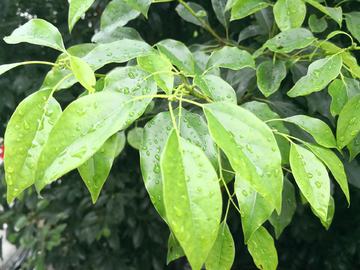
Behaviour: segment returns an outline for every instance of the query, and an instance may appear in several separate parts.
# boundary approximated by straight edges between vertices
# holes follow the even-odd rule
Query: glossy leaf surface
[[[308,22],[310,28],[312,32],[316,33],[320,33],[324,31],[327,27],[328,26],[327,21],[323,18],[318,19],[316,15],[317,14],[313,14],[311,15],[310,16]]]
[[[97,151],[101,148],[105,141],[123,125],[133,104],[132,102],[122,106],[123,103],[130,100],[129,97],[119,93],[103,92],[99,92],[81,98],[71,103],[65,110],[53,127],[45,144],[41,152],[36,172],[35,186],[39,192],[47,184],[55,180],[71,170],[81,165]]]
[[[274,64],[273,61],[267,61],[263,62],[258,66],[257,71],[257,79],[258,77],[257,83],[259,90],[263,93],[265,97],[269,96],[277,90],[280,86],[281,81],[286,77],[286,69],[285,65],[283,61],[277,60]]]
[[[305,1],[321,11],[322,12],[329,16],[337,22],[341,29],[342,21],[342,11],[341,7],[334,8],[326,7],[314,0],[307,0]]]
[[[204,75],[202,76],[196,75],[194,79],[194,84],[198,86],[204,93],[212,99],[217,102],[224,101],[236,104],[237,101],[236,94],[233,88],[225,81],[219,77],[218,76],[210,75]]]
[[[231,15],[232,14],[228,11],[226,11],[227,0],[212,0],[212,6],[216,16],[220,23],[223,25],[225,29],[228,29]]]
[[[241,19],[258,11],[268,6],[270,4],[262,0],[239,0],[237,1],[236,1],[232,8],[231,13],[231,20],[236,20]]]
[[[270,223],[274,226],[277,240],[284,229],[291,221],[293,214],[295,213],[296,205],[295,191],[294,187],[290,181],[286,178],[284,178],[284,187],[282,193],[282,210],[279,216],[274,210],[271,216],[269,218]]]
[[[282,53],[287,53],[297,49],[305,48],[314,41],[317,40],[316,39],[309,30],[302,28],[295,28],[288,30],[280,33],[271,39],[268,40],[262,47],[268,47],[272,51]]]
[[[301,78],[290,90],[287,94],[291,97],[295,97],[300,96],[307,95],[313,92],[319,91],[325,88],[331,81],[337,77],[340,71],[342,65],[342,61],[340,55],[336,55],[328,57],[316,61],[311,64],[308,69],[307,75]]]
[[[70,34],[73,28],[76,23],[85,12],[90,8],[94,1],[94,0],[85,1],[81,0],[71,0],[69,4],[69,10],[68,21]]]
[[[176,10],[179,16],[186,21],[202,27],[206,27],[197,19],[200,18],[208,25],[209,25],[208,16],[206,10],[201,6],[200,5],[193,2],[187,2],[186,4],[196,13],[196,17],[191,13],[181,4],[179,4],[176,8]]]
[[[351,140],[347,146],[347,147],[350,153],[349,161],[352,161],[360,152],[360,133],[358,133],[352,141]]]
[[[147,13],[149,8],[151,4],[154,0],[125,0],[130,6],[139,11],[147,18]]]
[[[333,116],[339,115],[342,109],[348,101],[349,99],[348,92],[348,88],[351,87],[351,84],[347,84],[347,83],[339,79],[335,79],[330,85],[328,89],[328,91],[332,98],[331,109],[330,111]],[[356,84],[359,85],[359,81],[353,80],[358,83]]]
[[[167,260],[167,264],[168,264],[172,261],[184,256],[185,256],[185,254],[180,244],[172,232],[171,232],[169,237],[168,244]]]
[[[304,2],[300,0],[280,0],[275,3],[274,8],[274,12],[275,20],[277,24],[281,31],[285,31],[294,28],[300,28],[305,18],[306,12],[306,7]]]
[[[25,189],[35,183],[35,170],[41,151],[49,137],[49,133],[55,123],[61,115],[61,108],[57,101],[51,97],[51,90],[37,91],[21,102],[12,116],[7,126],[4,143],[6,150],[4,154],[4,166],[6,174],[5,178],[7,183],[7,200],[8,204]]]
[[[132,129],[128,132],[127,139],[128,143],[134,148],[138,150],[139,150],[142,136],[143,134],[143,128],[139,127],[137,127]]]
[[[231,269],[235,256],[235,247],[233,238],[228,226],[224,220],[219,227],[217,238],[215,242],[206,259],[205,264],[207,270],[227,270]]]
[[[89,67],[85,61],[78,57],[74,56],[70,56],[70,63],[73,71],[76,78],[80,83],[83,86],[90,92],[94,93],[95,89],[93,88],[96,83],[96,79],[94,73],[90,67]]]
[[[330,193],[330,183],[328,174],[326,169],[323,164],[313,153],[306,149],[293,143],[292,142],[290,152],[290,163],[293,175],[301,191],[307,200],[314,209],[323,220],[326,220],[328,210],[328,206]]]
[[[360,12],[351,12],[350,14],[349,12],[345,18],[346,22],[346,25],[348,29],[354,38],[355,37],[360,43],[360,31],[359,27],[360,21]]]
[[[349,204],[350,204],[350,197],[347,179],[345,172],[344,166],[341,161],[334,152],[329,149],[323,147],[318,145],[309,143],[305,143],[306,146],[325,164],[331,172],[335,179],[337,181],[346,197]]]
[[[277,254],[274,244],[274,240],[264,227],[260,226],[258,230],[254,232],[249,240],[248,247],[249,252],[253,258],[254,262],[259,269],[274,270],[277,268],[278,261]]]
[[[9,44],[16,44],[21,42],[25,42],[38,45],[46,46],[63,52],[65,49],[61,35],[57,28],[51,24],[44,20],[40,19],[32,19],[20,27],[13,31],[11,35],[4,38],[4,41]]]
[[[328,212],[327,216],[326,221],[322,220],[314,210],[312,209],[314,214],[319,217],[320,220],[322,224],[325,228],[327,230],[328,230],[332,222],[334,216],[335,210],[335,204],[334,200],[332,196],[330,196],[330,198],[328,208]]]
[[[245,109],[230,103],[221,102],[217,103],[207,104],[204,110],[208,123],[211,135],[228,157],[231,165],[237,174],[239,174],[248,184],[262,195],[267,200],[280,212],[281,206],[282,175],[281,170],[281,156],[280,152],[270,128],[254,115]]]
[[[184,251],[193,269],[200,269],[206,259],[208,254],[216,239],[222,210],[222,202],[220,188],[215,170],[203,151],[196,146],[177,136],[174,128],[170,133],[160,160],[164,192],[164,203],[169,226],[178,240]]]
[[[274,207],[266,200],[255,190],[248,185],[246,181],[237,174],[235,178],[235,190],[237,199],[240,207],[241,215],[241,222],[243,230],[245,244],[247,244],[252,234],[269,218],[271,214],[274,210]]]

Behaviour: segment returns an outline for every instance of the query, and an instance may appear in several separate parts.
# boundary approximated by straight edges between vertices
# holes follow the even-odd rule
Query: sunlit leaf
[[[323,18],[317,19],[317,18],[316,14],[311,14],[308,21],[309,26],[312,32],[316,33],[320,33],[324,31],[327,27],[328,26],[327,21]]]
[[[330,196],[330,198],[328,208],[328,212],[327,217],[325,222],[322,218],[320,218],[317,212],[312,208],[311,208],[314,214],[319,217],[319,218],[323,226],[328,230],[332,222],[334,216],[335,210],[335,204],[334,200],[332,196]]]
[[[85,12],[90,8],[94,1],[95,0],[82,1],[84,0],[71,0],[70,2],[69,9],[68,20],[69,30],[70,34],[73,28],[76,23]]]
[[[139,127],[137,127],[132,129],[128,132],[127,139],[128,143],[134,148],[138,150],[139,150],[142,136],[143,134],[143,128]]]
[[[172,261],[184,256],[185,256],[185,254],[180,244],[172,232],[171,232],[169,237],[168,244],[167,260],[167,264],[168,264]]]
[[[6,150],[4,154],[4,159],[5,177],[7,184],[7,201],[9,203],[26,188],[35,183],[35,169],[42,149],[48,139],[50,130],[61,114],[61,108],[57,101],[51,97],[51,90],[45,90],[36,92],[25,99],[21,102],[12,116],[7,126],[4,143]]]
[[[233,6],[231,12],[231,20],[238,20],[248,16],[268,6],[270,4],[262,0],[238,0]]]
[[[258,77],[257,83],[259,90],[267,97],[269,96],[277,90],[280,86],[281,81],[286,77],[286,69],[285,65],[283,61],[278,60],[274,63],[273,61],[266,61],[260,64],[257,69],[257,79]]]
[[[300,0],[278,0],[274,6],[274,10],[275,20],[278,26],[281,31],[285,31],[294,28],[300,28],[305,18],[306,12],[306,7],[304,2]]]
[[[76,78],[82,86],[83,86],[88,90],[93,93],[96,91],[93,87],[96,83],[96,79],[94,73],[91,68],[87,65],[87,63],[80,58],[75,56],[70,56],[70,64]]]

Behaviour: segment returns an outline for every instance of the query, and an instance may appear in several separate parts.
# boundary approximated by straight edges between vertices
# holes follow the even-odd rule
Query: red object
[[[3,162],[4,152],[4,145],[0,145],[0,166]]]

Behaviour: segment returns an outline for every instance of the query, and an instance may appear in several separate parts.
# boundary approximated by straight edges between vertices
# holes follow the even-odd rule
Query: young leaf
[[[240,207],[241,215],[241,220],[244,236],[244,240],[245,244],[247,244],[251,236],[269,217],[274,210],[274,207],[266,200],[255,190],[250,187],[237,173],[235,179],[235,190],[237,199]]]
[[[290,90],[287,94],[291,97],[295,97],[300,96],[307,95],[313,92],[322,90],[334,79],[338,76],[339,73],[342,66],[342,61],[340,55],[334,55],[315,61],[309,66],[307,75],[301,78]]]
[[[96,90],[92,87],[96,84],[96,79],[93,71],[92,70],[85,61],[78,57],[74,56],[70,56],[70,64],[76,78],[82,86],[84,86],[89,92],[94,93],[95,91]]]
[[[228,29],[231,15],[229,11],[226,11],[227,0],[212,0],[212,6],[216,16],[219,21],[224,27],[226,29]]]
[[[270,4],[262,0],[238,0],[233,6],[231,12],[231,20],[238,20],[248,16],[268,6]]]
[[[352,13],[347,13],[346,17],[345,15],[346,25],[348,29],[354,38],[355,37],[360,43],[360,30],[358,26],[360,23],[360,12],[350,12]]]
[[[6,150],[4,154],[4,159],[5,177],[7,184],[7,202],[9,203],[25,189],[35,183],[35,169],[42,149],[48,138],[50,130],[61,114],[61,108],[57,101],[51,97],[51,90],[45,90],[36,92],[25,99],[21,102],[12,116],[7,126],[4,145]]]
[[[169,226],[183,249],[193,269],[200,269],[206,259],[208,254],[216,239],[221,216],[222,203],[220,187],[216,173],[210,162],[201,149],[188,142],[184,139],[178,137],[175,128],[170,133],[161,157],[160,163],[163,181],[164,203]]]
[[[205,67],[208,69],[215,67],[219,67],[228,68],[235,70],[241,69],[247,67],[255,67],[255,63],[251,55],[247,52],[239,49],[235,47],[225,47],[221,49],[214,51],[211,55]]]
[[[128,132],[127,139],[128,143],[134,148],[138,150],[139,150],[142,136],[143,134],[143,128],[139,127],[137,127],[132,129]]]
[[[146,124],[144,129],[143,136],[140,147],[140,163],[144,181],[152,202],[163,219],[166,220],[166,216],[163,201],[163,182],[160,165],[160,157],[163,151],[167,139],[170,132],[173,128],[170,112],[163,112],[158,114],[155,118]],[[182,108],[181,111],[181,116],[180,133],[184,139],[200,148],[206,155],[211,162],[215,170],[218,166],[217,162],[218,156],[214,144],[214,142],[210,135],[206,124],[200,115],[189,112]],[[179,121],[180,110],[176,109],[174,113],[176,121]]]
[[[312,135],[316,142],[325,147],[332,148],[337,148],[336,141],[332,132],[328,125],[322,121],[316,118],[314,118],[304,115],[295,115],[297,116],[293,116],[283,119],[283,121],[284,121],[296,124],[298,126]]]
[[[280,86],[281,81],[286,77],[286,68],[284,62],[280,60],[278,60],[274,63],[273,61],[267,61],[263,62],[258,66],[257,71],[257,84],[260,91],[267,97],[269,96],[277,90]]]
[[[124,123],[133,104],[133,101],[121,107],[121,105],[132,98],[119,93],[103,92],[99,92],[81,98],[71,103],[65,110],[53,127],[46,142],[41,152],[38,165],[36,171],[35,185],[38,192],[47,184],[55,180],[64,174],[81,165],[97,151],[111,135],[118,131]]]
[[[166,39],[156,44],[159,51],[169,59],[172,64],[176,66],[181,70],[188,74],[193,75],[195,74],[194,67],[194,60],[193,56],[187,47],[182,43],[181,42],[170,39]]]
[[[263,49],[267,47],[272,51],[282,53],[288,53],[296,49],[301,49],[306,47],[314,41],[317,40],[316,39],[309,30],[302,28],[294,28],[289,30],[280,33],[271,39],[270,39],[263,45]]]
[[[215,242],[206,259],[205,264],[207,270],[227,270],[231,269],[235,256],[235,247],[233,238],[228,226],[224,220],[219,227],[217,238]]]
[[[338,147],[341,149],[349,143],[358,133],[360,129],[360,124],[358,118],[358,110],[360,106],[360,94],[359,94],[347,102],[341,111],[338,119],[337,132],[336,134]]]
[[[163,89],[166,94],[171,95],[174,82],[174,76],[171,72],[172,68],[173,68],[169,61],[164,59],[166,59],[166,57],[159,54],[151,53],[151,54],[137,58],[137,62],[142,69],[150,73],[158,73],[154,74],[154,78],[157,84]]]
[[[70,1],[68,20],[69,30],[70,34],[73,28],[76,23],[85,12],[90,8],[94,1],[94,0],[85,1],[81,0],[74,0]]]
[[[219,102],[205,105],[204,110],[209,126],[210,133],[214,140],[222,149],[228,157],[231,165],[237,174],[238,174],[253,188],[257,191],[276,208],[280,214],[281,204],[282,176],[281,169],[281,155],[273,134],[268,126],[247,110],[233,104],[224,102]]]
[[[147,13],[149,8],[151,4],[154,0],[125,0],[130,6],[139,11],[147,18]]]
[[[278,0],[274,6],[274,10],[275,20],[278,26],[281,31],[285,31],[294,28],[300,28],[305,18],[306,12],[306,7],[304,2],[300,0]]]
[[[323,147],[318,145],[309,143],[305,143],[306,146],[325,164],[331,172],[335,179],[337,181],[346,197],[349,204],[350,204],[350,196],[349,191],[348,184],[344,168],[344,166],[341,161],[336,155],[334,152],[329,149]]]
[[[201,6],[193,2],[187,2],[186,4],[196,13],[196,17],[181,4],[179,4],[176,8],[176,10],[179,16],[186,21],[205,28],[205,26],[197,19],[200,18],[208,25],[210,25],[208,20],[208,16],[206,10]]]
[[[327,27],[328,26],[327,21],[323,18],[317,19],[317,18],[316,14],[311,14],[308,21],[309,26],[312,32],[316,33],[320,33],[324,31]]]
[[[44,20],[40,19],[32,19],[20,27],[14,30],[11,35],[4,38],[4,41],[9,44],[16,44],[21,42],[25,42],[33,44],[45,46],[64,52],[65,49],[61,35],[57,28],[51,24]]]
[[[323,164],[313,153],[306,149],[293,143],[292,142],[290,152],[290,163],[293,175],[301,191],[307,200],[314,209],[323,220],[326,220],[328,210],[328,206],[330,193],[330,183],[328,174]]]
[[[172,261],[184,256],[185,256],[185,254],[180,244],[172,232],[171,232],[169,237],[168,244],[167,261],[167,265]]]
[[[282,210],[279,216],[274,210],[271,216],[269,218],[270,223],[274,226],[275,230],[276,238],[277,240],[284,229],[290,222],[294,213],[295,213],[296,205],[295,191],[294,187],[290,181],[286,178],[284,178],[284,187],[282,193]]]
[[[215,101],[223,101],[230,102],[236,104],[237,102],[236,94],[233,88],[225,81],[221,78],[217,76],[211,75],[207,75],[199,76],[201,75],[196,75],[193,83],[199,87],[205,94]]]
[[[306,2],[307,2],[313,6],[318,9],[322,12],[329,16],[337,22],[340,28],[341,28],[342,22],[342,11],[341,7],[333,8],[325,7],[319,3],[313,0],[306,0]]]
[[[248,249],[250,253],[253,258],[254,262],[259,269],[270,270],[276,270],[278,261],[277,253],[274,244],[274,240],[264,227],[260,226],[258,230],[254,232],[249,240],[248,245]]]
[[[91,157],[78,167],[78,170],[83,180],[91,194],[93,203],[95,204],[97,200],[103,185],[105,182],[108,176],[113,163],[113,161],[116,156],[116,152],[119,143],[122,144],[119,140],[119,133],[115,133],[115,134],[108,138],[98,151],[94,153]]]

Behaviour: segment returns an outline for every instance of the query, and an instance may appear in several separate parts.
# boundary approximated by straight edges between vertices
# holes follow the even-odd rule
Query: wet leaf
[[[285,65],[283,61],[278,60],[274,63],[273,61],[266,61],[260,64],[257,69],[257,84],[260,91],[267,97],[269,96],[276,91],[277,91],[280,86],[281,81],[286,77],[286,69]]]
[[[219,227],[217,238],[215,242],[206,259],[205,264],[207,270],[227,270],[231,269],[235,256],[235,247],[233,238],[228,226],[224,220]]]
[[[171,232],[169,237],[168,244],[167,261],[167,265],[172,261],[184,256],[185,256],[185,254],[180,244],[172,232]]]
[[[342,24],[342,11],[341,7],[334,8],[326,7],[317,2],[313,0],[306,0],[306,2],[310,4],[322,12],[329,16],[337,22],[340,28],[341,28]]]
[[[68,20],[69,30],[70,34],[73,28],[76,23],[85,12],[90,8],[94,1],[94,0],[85,1],[81,0],[71,0],[69,4],[69,9]]]
[[[274,6],[274,10],[275,20],[278,26],[281,31],[285,31],[294,28],[300,28],[305,18],[306,12],[306,7],[304,2],[300,0],[278,0]]]
[[[227,0],[212,0],[212,6],[216,16],[220,23],[223,25],[225,29],[228,29],[231,15],[232,14],[228,11],[226,11]]]
[[[323,89],[333,80],[337,77],[339,73],[342,66],[342,61],[340,55],[333,55],[316,61],[311,64],[308,69],[307,75],[301,78],[290,90],[287,94],[291,97],[295,97],[300,96],[307,95],[313,92],[319,91]]]
[[[177,135],[174,128],[170,133],[160,160],[161,171],[163,179],[164,197],[164,202],[168,223],[172,231],[182,247],[193,269],[200,269],[206,259],[208,254],[216,239],[221,216],[222,206],[221,192],[216,173],[212,165],[202,150]]]
[[[241,215],[241,222],[243,230],[244,236],[244,240],[245,244],[247,244],[252,234],[269,218],[271,214],[274,211],[274,207],[266,200],[255,190],[248,185],[246,181],[237,174],[235,178],[235,190],[237,199],[240,207]]]
[[[42,149],[48,139],[50,130],[61,114],[61,108],[57,101],[51,97],[51,90],[37,91],[22,101],[16,109],[9,122],[6,128],[4,145],[6,149],[4,156],[4,161],[5,177],[7,184],[7,200],[8,204],[25,189],[35,183],[35,169]]]
[[[346,24],[346,25],[348,29],[354,38],[355,37],[360,43],[360,31],[359,27],[360,23],[360,12],[350,12],[345,16]]]
[[[139,127],[137,127],[132,129],[128,132],[127,139],[128,143],[134,148],[138,150],[139,150],[142,136],[143,134],[143,128]]]
[[[239,43],[244,40],[250,37],[259,36],[257,35],[262,35],[266,34],[266,31],[264,30],[262,26],[258,25],[250,25],[246,27],[240,32],[238,39],[238,43]]]
[[[4,41],[9,44],[15,44],[23,42],[39,45],[45,46],[64,52],[65,49],[61,35],[57,28],[51,24],[44,20],[40,19],[32,19],[20,27],[14,30],[11,35],[4,38]]]
[[[295,213],[296,205],[295,191],[294,187],[290,181],[286,178],[284,178],[284,187],[282,193],[282,210],[279,216],[274,210],[273,212],[269,219],[270,223],[274,226],[277,240],[284,229],[291,221],[293,214]]]
[[[228,157],[231,165],[236,173],[240,175],[248,184],[262,195],[267,200],[280,212],[281,206],[282,175],[281,171],[281,155],[273,134],[268,126],[247,110],[233,104],[224,102],[219,102],[205,105],[204,110],[208,122],[210,133],[215,142],[218,144]]]
[[[323,18],[317,19],[317,18],[316,14],[311,14],[308,21],[309,26],[312,32],[316,33],[320,33],[324,31],[328,26],[327,21]]]
[[[351,140],[347,146],[347,147],[350,153],[350,156],[349,161],[352,161],[360,152],[360,133],[358,133],[352,141]]]
[[[82,164],[96,152],[101,148],[105,141],[123,125],[134,102],[130,102],[123,106],[121,106],[124,102],[128,101],[132,98],[119,93],[103,92],[96,93],[83,97],[71,103],[65,110],[53,127],[45,144],[40,154],[38,165],[36,171],[35,185],[38,192],[46,185]]]
[[[330,182],[328,174],[326,169],[321,161],[311,152],[303,147],[302,147],[293,143],[292,142],[290,152],[290,163],[292,172],[298,186],[305,197],[310,204],[322,219],[326,220],[328,210],[328,206],[330,195]]]
[[[270,4],[266,2],[261,0],[239,0],[237,1],[236,1],[232,8],[231,13],[231,20],[238,20],[248,16],[268,6]]]
[[[154,0],[125,0],[130,6],[139,11],[147,18],[147,13],[149,8],[151,4]]]
[[[197,19],[200,18],[208,25],[210,25],[208,20],[208,16],[206,10],[201,6],[193,2],[187,2],[186,4],[195,12],[197,16],[195,16],[188,11],[182,4],[179,4],[176,8],[176,10],[179,16],[186,21],[205,28],[205,26]]]
[[[248,245],[248,249],[250,253],[253,258],[254,262],[259,269],[270,270],[276,270],[278,261],[277,253],[274,244],[274,240],[264,227],[260,226],[258,230],[254,232],[249,240]]]
[[[87,63],[80,58],[75,56],[70,56],[70,64],[76,78],[82,86],[86,88],[89,92],[94,93],[95,91],[96,90],[92,87],[96,84],[96,79],[94,73],[91,68],[87,65]]]

